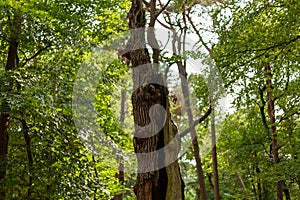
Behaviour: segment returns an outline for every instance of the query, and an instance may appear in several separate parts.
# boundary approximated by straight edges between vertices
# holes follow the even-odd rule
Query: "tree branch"
[[[150,8],[150,3],[145,0],[143,0],[143,2],[147,8]]]
[[[26,63],[35,58],[41,53],[48,48],[52,46],[49,44],[43,48],[39,50],[32,56],[28,58],[26,58],[26,59],[22,65],[21,67],[23,67],[27,64]]]
[[[241,188],[245,191],[246,191],[246,188],[244,183],[242,179],[239,175],[237,171],[236,170],[235,175],[238,181]]]
[[[167,7],[171,1],[172,0],[169,0],[160,10],[156,15],[155,19],[157,19],[157,18]]]
[[[188,19],[188,20],[195,32],[198,36],[200,41],[204,47],[205,47],[209,54],[210,53],[211,53],[212,50],[210,49],[204,41],[200,33],[193,22],[190,16],[189,15],[189,11],[186,15]]]
[[[209,108],[203,116],[196,120],[192,123],[191,127],[190,127],[179,134],[179,137],[182,138],[186,136],[191,130],[193,128],[199,124],[200,123],[207,119],[210,114],[212,110],[212,109],[211,105]]]
[[[289,41],[285,41],[271,46],[265,48],[257,49],[247,49],[243,51],[242,51],[238,53],[243,53],[256,51],[257,52],[261,51],[265,51],[265,52],[271,49],[272,49],[282,46],[286,46],[292,43],[293,42],[298,41],[296,40],[300,39],[300,35],[297,35],[297,36]]]
[[[172,28],[168,26],[159,20],[157,18],[157,22],[162,26],[167,29],[172,30]]]

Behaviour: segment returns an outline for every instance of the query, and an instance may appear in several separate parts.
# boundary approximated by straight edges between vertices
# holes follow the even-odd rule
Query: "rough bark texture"
[[[270,122],[271,129],[272,147],[272,152],[273,162],[274,164],[278,164],[280,161],[278,151],[277,139],[277,135],[275,121],[275,109],[274,100],[272,92],[272,81],[271,76],[272,78],[271,69],[271,68],[269,64],[266,64],[264,70],[265,70],[266,84],[267,95],[268,105],[268,114]],[[283,194],[282,181],[278,181],[274,184],[276,185],[277,198],[278,200],[282,200],[283,198]],[[268,58],[268,55],[266,55],[266,58]]]
[[[5,184],[6,168],[8,149],[8,138],[9,140],[8,130],[10,118],[10,107],[8,102],[6,98],[3,98],[5,99],[1,102],[0,113],[0,199],[4,199],[5,197]],[[14,69],[17,65],[18,57],[17,53],[18,49],[18,35],[20,31],[20,19],[19,15],[15,14],[11,24],[11,37],[10,37],[8,53],[7,58],[7,62],[5,67],[5,71],[8,72]],[[12,89],[12,83],[10,80],[7,84],[6,82],[5,91],[8,95]],[[8,79],[9,81],[9,77],[7,77]]]
[[[128,14],[129,22],[129,28],[132,29],[130,39],[127,44],[126,48],[131,50],[125,57],[130,60],[132,69],[132,75],[134,91],[132,95],[132,102],[135,127],[134,147],[136,153],[147,153],[154,152],[163,147],[174,138],[177,132],[177,128],[172,122],[170,116],[168,98],[168,90],[164,85],[164,81],[161,75],[157,73],[157,65],[151,64],[151,60],[146,46],[145,37],[145,31],[134,31],[133,29],[142,28],[146,26],[145,12],[142,0],[132,0],[131,8]],[[134,190],[138,200],[178,200],[183,199],[183,186],[178,165],[177,158],[179,148],[177,144],[178,148],[174,150],[172,155],[162,154],[164,155],[149,154],[145,156],[143,154],[137,155],[138,167],[138,174]],[[149,115],[151,107],[156,104],[162,105],[166,112],[166,116],[154,109],[153,110],[155,118],[150,119]],[[168,166],[158,169],[158,163],[165,163],[166,156],[176,156],[175,162]],[[150,36],[153,49],[156,45],[152,34]],[[157,50],[154,55],[154,60],[157,61]],[[142,127],[149,126],[151,127],[145,131]],[[140,137],[141,134],[146,137]],[[164,128],[160,129],[161,125]],[[149,171],[148,169],[154,169]]]

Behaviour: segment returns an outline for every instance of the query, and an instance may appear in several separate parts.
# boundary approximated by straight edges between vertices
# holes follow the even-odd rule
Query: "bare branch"
[[[39,50],[32,56],[28,58],[26,58],[26,59],[22,65],[21,67],[23,67],[27,64],[26,63],[35,58],[41,53],[48,48],[52,46],[49,44],[43,48]]]
[[[195,32],[199,38],[199,39],[202,44],[206,49],[208,52],[209,53],[211,53],[212,50],[210,49],[204,41],[200,33],[193,22],[190,16],[189,15],[189,11],[186,15],[188,19],[188,20]]]
[[[157,18],[158,23],[163,26],[163,27],[167,29],[172,30],[172,28],[168,26],[159,20]]]
[[[207,119],[210,114],[212,110],[212,109],[211,105],[209,108],[203,116],[193,122],[191,127],[190,127],[179,134],[179,137],[182,138],[186,136],[191,130],[193,128],[199,124],[200,123]]]
[[[242,179],[239,175],[237,171],[236,170],[235,175],[238,181],[241,188],[245,191],[246,191],[246,188],[244,183]]]
[[[158,16],[165,10],[166,10],[167,7],[171,1],[172,0],[169,0],[161,9],[158,13],[157,13],[155,18],[157,19]]]

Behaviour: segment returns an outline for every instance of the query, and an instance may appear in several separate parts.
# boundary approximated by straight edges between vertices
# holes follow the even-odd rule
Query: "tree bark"
[[[0,110],[0,185],[0,199],[5,199],[5,185],[6,167],[7,163],[8,145],[9,136],[8,134],[8,130],[10,119],[10,106],[7,97],[12,90],[12,82],[9,77],[7,77],[8,83],[3,83],[7,85],[5,87],[6,97],[2,100]],[[11,34],[7,58],[7,62],[5,68],[5,72],[7,73],[17,67],[18,57],[17,53],[18,49],[18,35],[21,29],[20,16],[15,13],[11,25]]]
[[[257,183],[257,195],[254,196],[257,196],[258,200],[262,200],[262,186],[260,178],[258,179],[256,185]],[[258,165],[258,162],[256,162],[255,165],[255,171],[257,175],[258,177],[261,171]],[[254,152],[254,157],[256,161],[257,158],[257,154],[258,153]],[[255,189],[255,184],[253,184],[254,186],[254,191]]]
[[[177,131],[177,127],[172,123],[169,109],[168,92],[161,74],[157,73],[157,63],[152,64],[150,58],[148,50],[146,47],[145,34],[145,30],[137,31],[136,28],[145,28],[146,24],[145,11],[142,0],[131,0],[132,5],[128,14],[129,22],[129,27],[131,30],[131,35],[125,48],[131,51],[124,56],[131,61],[132,72],[133,86],[134,87],[132,97],[133,114],[135,126],[134,141],[134,149],[137,154],[138,170],[137,179],[134,188],[134,190],[138,200],[171,200],[176,199],[180,200],[184,198],[183,191],[183,186],[178,163],[177,158],[179,150],[179,145],[171,154],[165,154],[171,152],[167,150],[164,155],[158,154],[152,154],[149,152],[155,152],[163,147],[176,137]],[[165,109],[166,114],[162,116],[155,108],[152,110],[154,113],[154,119],[149,117],[150,113],[150,108],[156,104],[160,105]],[[177,159],[169,166],[158,169],[159,163],[165,163],[166,156],[170,156]],[[156,48],[153,34],[149,42],[152,48]],[[155,51],[154,60],[157,60],[157,51]],[[145,126],[150,126],[149,130],[144,131]],[[163,128],[159,130],[162,124]],[[150,3],[154,5],[154,1]],[[142,135],[146,137],[139,137]]]
[[[280,162],[278,151],[277,139],[277,135],[275,121],[275,101],[273,97],[272,90],[272,80],[271,67],[269,63],[267,63],[264,68],[265,72],[266,86],[267,93],[268,107],[268,114],[270,122],[271,129],[272,147],[272,154],[274,166]],[[283,198],[283,192],[282,183],[280,180],[275,183],[276,187],[277,198],[278,200],[282,200]],[[270,56],[266,55],[265,57],[267,58]],[[277,176],[280,177],[279,173]]]

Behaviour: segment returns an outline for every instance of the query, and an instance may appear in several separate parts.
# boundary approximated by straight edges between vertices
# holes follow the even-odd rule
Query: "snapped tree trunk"
[[[7,76],[5,81],[7,81],[4,86],[6,95],[5,96],[1,103],[0,112],[0,199],[5,199],[5,183],[6,169],[7,161],[8,147],[8,143],[9,137],[8,132],[10,117],[10,106],[7,97],[12,90],[12,85],[13,83],[8,74],[12,70],[17,67],[18,57],[17,53],[18,49],[18,35],[20,31],[21,26],[20,21],[20,16],[15,13],[11,24],[10,31],[11,36],[9,41],[9,45],[6,64],[5,69]]]
[[[138,200],[180,200],[184,198],[183,191],[183,184],[180,173],[179,166],[177,158],[180,147],[178,138],[176,141],[177,127],[172,123],[169,109],[168,92],[161,74],[157,73],[157,63],[152,64],[150,58],[148,50],[146,47],[145,30],[136,31],[137,28],[145,28],[146,22],[145,11],[142,0],[132,0],[131,8],[128,14],[129,22],[129,27],[131,30],[131,35],[125,48],[131,51],[124,56],[130,60],[130,67],[132,68],[133,90],[132,98],[133,114],[135,127],[134,140],[134,148],[137,155],[138,169],[138,173],[134,189],[136,195]],[[150,152],[155,152],[163,147],[174,139],[177,143],[176,148],[171,151],[167,150],[162,154],[153,154]],[[175,158],[175,161],[170,165],[163,167],[159,166],[165,164],[167,158]],[[166,111],[162,114],[158,109],[151,107],[158,104]],[[155,6],[155,0],[150,3]],[[149,127],[147,130],[143,127]],[[151,38],[153,41],[153,34]]]

